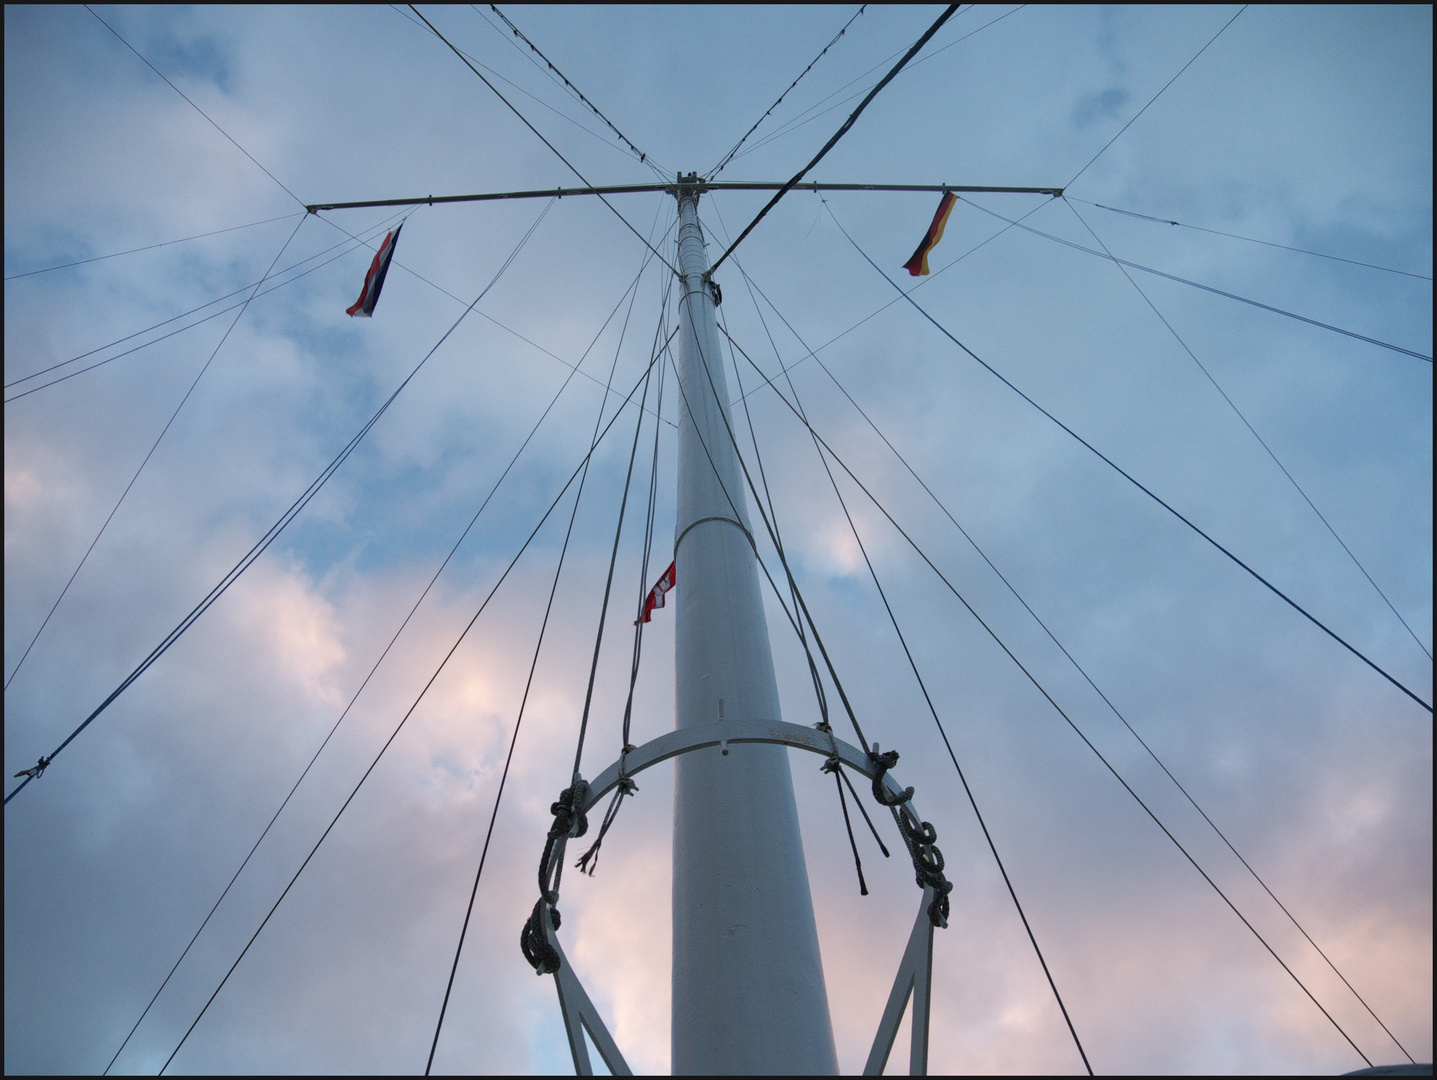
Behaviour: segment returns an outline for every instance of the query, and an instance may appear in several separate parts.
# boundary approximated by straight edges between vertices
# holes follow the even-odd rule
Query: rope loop
[[[875,742],[868,752],[868,756],[875,769],[872,786],[874,796],[882,805],[892,808],[908,802],[914,797],[914,788],[908,787],[899,795],[889,794],[883,783],[884,775],[895,766],[900,757],[897,751],[879,752],[879,745]]]
[[[558,930],[561,924],[560,911],[546,903],[542,897],[535,905],[521,932],[520,939],[521,950],[527,962],[534,968],[537,975],[553,974],[561,968],[560,956],[550,943],[542,925],[543,914],[547,909],[553,930]]]
[[[623,798],[638,791],[637,783],[630,777],[625,775],[620,777],[613,797],[605,813],[598,835],[592,845],[574,864],[580,871],[592,877],[597,863],[598,852],[616,816]],[[636,748],[625,746],[625,753]]]
[[[944,875],[945,859],[936,844],[937,832],[931,823],[917,819],[911,812],[904,814],[899,808],[913,799],[914,788],[908,787],[899,795],[892,794],[885,789],[883,782],[885,774],[898,762],[898,751],[880,752],[876,742],[867,754],[875,770],[873,792],[876,799],[891,810],[913,863],[916,883],[920,888],[931,888],[935,895],[928,908],[928,917],[935,927],[946,928],[951,908],[949,895],[954,888]]]
[[[588,824],[587,817],[584,813],[575,811],[575,803],[581,804],[587,798],[588,786],[587,782],[579,779],[570,787],[561,792],[559,800],[551,804],[551,812],[554,816],[555,820],[548,833],[549,840],[557,840],[563,837],[581,837],[587,832]]]

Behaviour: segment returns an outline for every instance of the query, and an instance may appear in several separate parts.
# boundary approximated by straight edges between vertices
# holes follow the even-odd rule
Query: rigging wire
[[[1034,610],[945,505],[899,451],[825,364],[814,354],[798,332],[767,295],[747,275],[735,259],[735,261],[750,290],[756,290],[805,350],[809,350],[824,372],[874,432],[890,450],[907,471],[983,560],[1063,654],[1087,683],[1101,699],[1188,801],[1250,874],[1277,905],[1303,936],[1326,962],[1369,1013],[1392,1039],[1409,1061],[1413,1061],[1411,1056],[1378,1016],[1306,930],[1287,907],[1276,895],[1263,879],[1249,863],[1186,788],[1176,777],[1148,743],[1135,729],[1104,692],[1094,681],[1085,669],[1056,636],[1046,623]],[[797,392],[789,378],[790,388],[797,402]],[[775,356],[779,355],[775,346]],[[759,320],[763,321],[761,311]]]
[[[1065,187],[1071,187],[1084,172],[1095,163],[1118,138],[1186,71],[1250,5],[1244,4],[1192,58],[1113,136],[1109,140],[1072,178]]]
[[[409,8],[420,18],[434,35],[461,59],[470,70],[530,129],[578,178],[588,188],[614,213],[627,228],[645,244],[654,255],[677,276],[678,272],[618,210],[603,194],[594,189],[594,185],[584,177],[574,165],[517,110],[481,72],[420,13],[414,5],[410,3]]]
[[[752,493],[761,519],[771,542],[774,546],[797,604],[790,620],[797,630],[799,623],[806,621],[861,747],[869,753],[870,747],[792,572],[772,520],[768,514],[742,454],[721,397],[717,391],[708,359],[704,356],[701,339],[695,335],[700,362],[737,463],[742,471],[747,488]],[[743,517],[734,498],[730,493],[696,423],[695,432],[725,497],[738,519]],[[767,576],[780,605],[784,607],[782,596],[757,551],[757,547],[750,534],[749,538],[757,560]],[[692,314],[692,290],[686,290],[679,302],[689,306],[689,324],[697,326]],[[694,415],[681,380],[677,379],[678,385],[685,409]],[[722,364],[720,356],[713,359]]]
[[[596,131],[580,122],[501,74],[493,68],[481,62],[472,54],[466,51],[463,55],[478,66],[541,106],[611,149],[620,149]],[[389,4],[388,7],[413,25],[428,33],[425,26],[397,4]]]
[[[110,1070],[214,914],[322,753],[432,589],[522,454],[572,381],[579,368],[571,364],[571,370],[497,479],[464,529],[432,576],[320,745],[202,922],[107,1066],[104,1074]],[[581,365],[627,296],[628,290],[620,298],[580,359]],[[633,290],[638,284],[637,276],[628,289]]]
[[[21,784],[4,797],[5,805],[50,764],[56,755],[63,750],[174,644],[274,541],[324,486],[427,362],[512,264],[537,226],[538,219],[491,280],[357,433],[265,533],[206,595],[48,757],[40,759],[42,763],[28,771]]]
[[[163,80],[246,157],[307,211],[307,205],[286,185],[256,159],[168,78],[89,6],[85,4],[85,8],[157,75]]]
[[[1187,285],[1305,323],[1424,361],[1430,364],[1434,361],[1432,356],[1352,331],[1204,284],[1108,254],[1016,222],[969,199],[962,200],[984,213],[1014,225],[1034,234],[1076,250],[1160,277]]]
[[[1075,197],[1068,197],[1073,201],[1079,202],[1114,213],[1148,221],[1241,240],[1252,243],[1308,255],[1361,267],[1373,269],[1430,282],[1434,281],[1432,277],[1361,261],[1245,236],[1239,234],[1193,225],[1166,218],[1162,218],[1108,206]]]
[[[809,117],[810,112],[900,55],[900,49],[807,108],[736,156],[742,157],[783,136],[789,134],[858,97],[867,91],[860,90]],[[927,56],[916,59],[905,68],[906,73],[936,57],[940,54],[1029,5],[1021,4],[977,28],[934,50]]]
[[[605,812],[596,838],[574,865],[581,872],[593,877],[600,848],[615,819],[624,798],[637,792],[637,785],[627,773],[627,756],[634,748],[630,742],[633,702],[640,665],[648,588],[648,578],[657,506],[658,457],[666,364],[659,363],[655,408],[654,442],[650,466],[649,485],[646,501],[645,526],[639,572],[628,690],[621,725],[621,739],[619,757],[620,775],[612,798]],[[668,325],[667,308],[672,277],[666,283],[661,302],[657,333],[664,338],[666,351],[672,334],[663,334]]]
[[[666,170],[654,162],[618,129],[549,59],[495,4],[489,4],[490,9],[501,19],[514,35],[523,41],[533,53],[543,60],[549,71],[561,81],[564,87],[570,91],[600,119],[639,160],[641,164],[646,164],[662,181],[667,179]],[[475,4],[469,6],[482,16]]]
[[[581,375],[599,387],[604,387],[603,382],[572,364],[561,356],[541,345],[485,312],[479,310],[476,314],[508,333]],[[466,304],[464,300],[435,282],[395,259],[389,265],[399,268],[418,280],[453,300],[462,307]],[[348,231],[330,219],[319,216],[324,221],[348,236],[354,238]]]
[[[903,294],[910,304],[952,342],[1031,405],[1122,476],[1235,563],[1296,611],[1430,713],[1433,707],[1333,631],[1191,521],[1154,493],[1017,387],[961,342],[922,308],[908,294]],[[830,216],[858,252],[880,276],[902,294],[901,288],[855,243],[830,209]]]
[[[779,528],[778,519],[761,454],[758,447],[755,428],[742,382],[742,376],[737,363],[732,362],[739,389],[739,400],[744,406],[745,416],[763,489],[763,496],[767,502],[777,546],[781,546],[781,532]],[[795,620],[794,627],[804,652],[812,683],[822,726],[826,729],[830,727],[829,707],[823,683],[801,622]],[[715,215],[727,241],[730,237],[716,199],[711,199]],[[790,594],[795,612],[800,608],[796,583],[790,578]],[[726,335],[726,317],[720,307],[718,314]],[[860,882],[862,877],[860,864],[859,870]],[[857,853],[855,848],[855,859],[857,863]],[[735,266],[739,265],[735,258]],[[865,820],[867,815],[864,809]]]
[[[858,10],[844,25],[824,47],[821,51],[799,74],[721,160],[706,176],[706,180],[713,180],[733,158],[745,142],[768,116],[780,105],[789,92],[793,90],[830,48],[840,40],[855,20],[863,14],[868,5],[864,3]]]
[[[263,284],[262,280],[252,283],[153,325],[5,384],[8,389],[96,354],[199,312]],[[7,404],[134,353],[243,306],[249,301],[240,301],[203,317],[177,329],[102,360],[6,398],[3,403]],[[347,255],[353,248],[350,242],[368,243],[348,233],[349,238],[278,271],[276,278],[340,248],[345,250],[293,276],[257,293],[256,297],[267,295]],[[382,223],[360,231],[372,235],[405,214],[407,210],[393,214]]]
[[[744,392],[741,372],[735,361],[733,366],[739,389],[739,399],[742,403],[763,491],[763,495],[768,504],[769,514],[773,521],[775,534],[781,538],[776,511],[761,454],[758,447],[755,426],[753,422],[747,396]],[[827,699],[820,675],[801,623],[795,623],[795,628],[804,651],[813,687],[822,726],[831,727]],[[791,593],[794,609],[798,609],[797,590],[793,587]],[[720,320],[727,336],[726,315]],[[716,200],[713,204],[718,217],[718,209]],[[735,266],[740,265],[735,258]],[[861,880],[861,866],[859,872]]]
[[[1223,388],[1217,382],[1206,366],[1199,360],[1185,341],[1123,266],[1119,265],[1118,269],[1135,289],[1231,408],[1311,509],[1410,635],[1430,662],[1433,655],[1345,542],[1266,442],[1256,431],[1246,417]],[[1069,208],[1111,259],[1112,253],[1086,221],[1069,202]]]
[[[264,275],[256,285],[192,382],[107,516],[30,641],[16,665],[4,683],[4,691],[8,689],[71,586],[176,419],[259,290],[303,225],[306,218],[301,217],[294,230],[271,262]]]
[[[187,237],[143,246],[136,248],[47,267],[4,277],[3,281],[10,281],[63,269],[75,267],[126,255],[150,250],[212,236],[245,229],[282,220],[286,220],[299,215],[294,213]]]
[[[1018,222],[1022,222],[1050,204],[1052,200],[1047,200],[1036,205],[1015,222],[1006,225],[930,275],[922,278],[902,295],[887,301],[799,359],[790,366],[782,369],[786,372],[806,362],[811,354],[815,360],[818,354],[904,298],[907,294],[923,287],[1008,231]]]
[[[627,328],[637,296],[636,288],[631,295],[629,305],[616,347],[605,393],[601,401],[591,439],[589,454],[585,457],[569,521],[556,565],[550,591],[515,723],[484,843],[451,968],[426,1065],[425,1076],[430,1074],[447,1010],[490,843],[532,686],[567,551],[572,535],[593,453],[600,438],[600,429]],[[646,399],[653,366],[659,354],[658,335],[660,331],[656,330],[654,354],[646,367],[642,382]],[[636,450],[638,433],[645,413],[641,407],[637,413],[634,446]],[[640,274],[650,261],[646,255]],[[633,457],[631,453],[630,472],[631,477]],[[582,751],[582,729],[579,746]],[[605,611],[608,597],[606,588]]]
[[[580,778],[580,768],[591,708],[599,658],[616,563],[643,420],[644,410],[641,406],[639,411],[617,520],[609,567],[595,635],[594,649],[577,740],[574,763],[570,779],[570,787]],[[651,365],[657,358],[663,326],[662,318],[656,327]],[[646,403],[650,385],[646,378],[641,403]],[[667,302],[668,287],[665,287],[663,304]]]
[[[944,11],[879,83],[872,89],[844,123],[810,161],[785,184],[769,201],[724,252],[710,267],[708,273],[709,278],[782,197],[823,159],[826,155],[851,128],[869,104],[958,9],[959,4],[951,4]]]
[[[595,450],[590,450],[572,473],[516,554],[417,696],[303,862],[203,1007],[161,1069],[163,1073],[275,912],[386,752],[446,665],[544,524],[577,478]],[[606,426],[600,438],[607,434],[639,389],[643,376],[641,376]]]
[[[918,668],[869,556],[816,434],[811,427],[792,378],[784,373],[800,418],[810,434],[815,449],[862,555],[907,659],[956,770],[962,785],[1032,946],[1072,1038],[1089,1075],[1093,1075],[1093,1071],[1074,1025],[1024,910],[979,807]],[[782,359],[771,331],[754,295],[754,286],[736,258],[735,263],[748,288],[749,296],[780,367],[784,367]],[[736,344],[725,326],[724,332],[732,350]],[[758,370],[756,364],[744,353],[745,357]],[[739,367],[735,358],[733,361],[736,373]],[[862,886],[862,873],[860,864],[858,871]],[[755,456],[759,454],[755,438]],[[745,397],[745,410],[748,414],[748,405]],[[845,805],[844,816],[847,825],[847,813]],[[852,842],[851,825],[848,834]],[[768,380],[760,370],[760,376]],[[854,852],[857,863],[856,845]]]
[[[822,437],[803,418],[797,409],[767,377],[742,348],[730,338],[730,342],[742,353],[800,421],[818,440],[825,449],[953,594],[1095,755],[1205,880],[1319,1009],[1366,1063],[1372,1064],[1338,1023],[1265,939],[1142,799],[1011,650],[1002,641],[936,565]]]

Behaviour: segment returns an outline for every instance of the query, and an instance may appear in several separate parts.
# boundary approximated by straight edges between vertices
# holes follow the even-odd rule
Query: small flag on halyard
[[[371,317],[383,286],[402,224],[399,227],[388,233],[376,253],[368,271],[360,297],[345,313],[353,317]]]
[[[664,607],[667,592],[673,588],[676,582],[676,562],[673,562],[661,576],[651,590],[645,600],[644,604],[642,621],[646,623],[650,622],[653,610]]]
[[[944,192],[939,207],[925,236],[913,255],[904,266],[912,276],[925,276],[929,274],[928,255],[942,238],[947,221],[957,198],[953,192]]]

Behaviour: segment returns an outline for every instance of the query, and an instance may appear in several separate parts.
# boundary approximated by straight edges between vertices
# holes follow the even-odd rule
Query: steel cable
[[[891,285],[928,321],[969,356],[1115,471],[1200,536],[1279,598],[1431,714],[1433,707],[1333,631],[1182,514],[1123,469],[1017,387],[950,333],[907,294],[856,244],[833,215],[830,207],[830,215],[848,240],[871,267]]]
[[[46,766],[173,645],[278,537],[318,493],[346,460],[410,382],[477,304],[497,282],[518,255],[547,210],[547,206],[489,283],[419,362],[359,431],[266,532],[211,590],[141,662],[45,760]],[[36,776],[32,773],[4,798],[5,805]]]
[[[1349,1044],[1370,1067],[1371,1062],[1340,1025],[1266,940],[1115,768],[1088,738],[1022,662],[996,634],[929,557],[830,446],[802,417],[798,410],[762,372],[742,348],[730,339],[734,345],[756,369],[768,384],[864,493],[867,497],[969,612],[990,637],[1003,651],[1160,829],[1323,1014]]]

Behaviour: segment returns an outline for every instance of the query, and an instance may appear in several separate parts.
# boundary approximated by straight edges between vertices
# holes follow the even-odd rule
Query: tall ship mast
[[[352,12],[355,35],[333,49],[326,15],[7,9],[7,1069],[13,1072],[344,1071],[755,1074],[1292,1070],[1430,1075],[1431,517],[1430,12],[1172,11],[1146,37],[1104,11],[1109,86],[1071,76],[1086,14],[946,6],[929,9],[583,11],[400,8]],[[343,139],[315,120],[300,88],[351,86]],[[650,63],[682,77],[640,108],[623,91]],[[282,86],[290,134],[261,121],[260,69]],[[367,62],[361,72],[318,74],[339,53]],[[1288,110],[1258,71],[1304,94]],[[289,21],[286,41],[233,40]],[[710,53],[737,67],[708,88]],[[1324,139],[1292,140],[1318,114]]]

